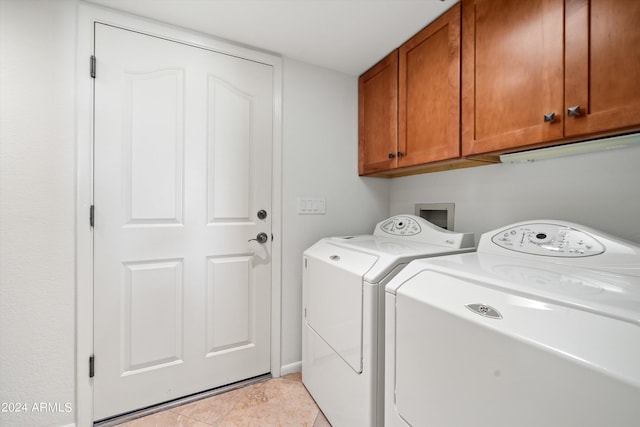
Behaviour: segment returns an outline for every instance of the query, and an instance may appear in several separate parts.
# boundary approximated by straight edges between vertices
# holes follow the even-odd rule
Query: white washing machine
[[[377,224],[372,235],[324,238],[306,250],[303,257],[303,297],[302,378],[305,385],[333,427],[383,426],[384,364],[384,285],[411,260],[451,253],[470,251],[474,249],[473,233],[458,233],[444,230],[419,217],[412,215],[398,215]]]
[[[544,220],[518,223],[482,235],[476,253],[413,261],[386,286],[386,359],[385,426],[478,427],[600,427],[605,426],[628,427],[640,425],[640,246],[569,222]]]

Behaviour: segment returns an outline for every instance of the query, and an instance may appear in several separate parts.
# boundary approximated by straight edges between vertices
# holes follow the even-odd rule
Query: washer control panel
[[[570,227],[548,223],[529,223],[505,229],[492,236],[491,241],[502,248],[529,254],[559,257],[585,257],[605,253],[605,247],[595,238],[583,231]]]
[[[408,216],[395,216],[383,222],[380,226],[381,230],[389,234],[397,236],[410,236],[419,234],[421,232],[421,228],[416,220]]]

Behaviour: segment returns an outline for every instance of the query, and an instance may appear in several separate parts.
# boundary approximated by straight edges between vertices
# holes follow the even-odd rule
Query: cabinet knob
[[[544,122],[553,122],[555,119],[555,112],[549,112],[551,113],[544,114]]]
[[[403,157],[404,153],[400,151],[398,151],[397,154],[398,158]]]
[[[577,117],[581,115],[580,108],[579,104],[575,106],[567,108],[567,112],[569,117]]]
[[[391,159],[395,158],[395,154],[391,153],[389,153],[388,156],[389,159]]]

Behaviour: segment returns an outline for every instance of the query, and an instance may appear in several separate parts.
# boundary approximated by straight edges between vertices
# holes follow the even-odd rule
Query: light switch
[[[322,215],[326,214],[326,204],[324,198],[312,197],[299,197],[297,200],[298,210],[298,214],[317,215]]]

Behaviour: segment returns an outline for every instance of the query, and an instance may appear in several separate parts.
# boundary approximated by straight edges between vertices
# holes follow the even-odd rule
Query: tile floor
[[[240,427],[246,426],[319,427],[331,426],[307,391],[302,382],[300,372],[285,376],[247,386],[140,418],[120,425],[122,427]]]

